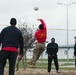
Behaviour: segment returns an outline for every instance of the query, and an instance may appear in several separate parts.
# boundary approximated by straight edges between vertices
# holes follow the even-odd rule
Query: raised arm
[[[46,29],[46,25],[43,19],[38,19],[38,22],[39,20],[44,27],[44,29]]]

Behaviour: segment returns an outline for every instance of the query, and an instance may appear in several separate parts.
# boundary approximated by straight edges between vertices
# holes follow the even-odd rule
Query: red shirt
[[[47,34],[47,30],[46,25],[42,19],[40,19],[40,21],[42,24],[44,28],[43,30],[37,30],[35,33],[35,37],[37,41],[37,42],[41,42],[39,43],[47,41],[46,40]]]

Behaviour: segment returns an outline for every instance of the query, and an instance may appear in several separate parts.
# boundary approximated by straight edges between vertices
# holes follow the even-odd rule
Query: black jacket
[[[76,57],[76,44],[75,42],[74,49],[74,54]]]
[[[14,26],[7,26],[9,27],[5,27],[1,32],[0,37],[0,43],[2,43],[2,48],[5,47],[9,46],[17,48],[20,47],[20,54],[22,54],[23,50],[23,39],[22,34],[20,30]]]
[[[58,44],[56,43],[49,43],[47,46],[47,54],[53,55],[54,53],[56,55],[58,51]]]

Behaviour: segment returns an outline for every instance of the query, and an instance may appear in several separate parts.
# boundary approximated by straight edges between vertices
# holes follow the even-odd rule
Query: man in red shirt
[[[32,60],[27,64],[34,65],[35,65],[37,60],[38,60],[40,56],[43,52],[45,49],[45,45],[47,34],[47,29],[46,25],[42,19],[38,19],[39,22],[40,20],[41,24],[40,23],[39,28],[35,33],[35,37],[37,41],[36,45],[33,51],[33,55]]]

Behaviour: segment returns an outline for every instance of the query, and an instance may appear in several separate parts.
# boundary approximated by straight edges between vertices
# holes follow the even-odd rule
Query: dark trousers
[[[75,68],[76,66],[76,55],[75,57]]]
[[[14,75],[15,70],[15,66],[17,55],[19,53],[10,51],[5,51],[1,50],[0,53],[0,75],[4,75],[4,68],[6,64],[6,60],[8,59],[9,63],[9,74],[7,75]]]
[[[58,60],[57,55],[56,55],[52,57],[48,56],[48,72],[52,71],[51,70],[52,59],[54,59],[54,63],[57,71],[59,70]]]

